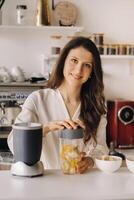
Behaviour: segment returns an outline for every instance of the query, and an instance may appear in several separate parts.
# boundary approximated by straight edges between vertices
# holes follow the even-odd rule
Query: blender
[[[77,165],[81,157],[81,153],[83,152],[83,130],[82,128],[78,128],[76,129],[65,129],[61,131],[60,136],[60,163],[61,169],[64,174],[76,174],[78,173],[77,166],[79,165]]]
[[[32,177],[39,176],[43,175],[44,169],[43,164],[40,160],[41,153],[42,147],[42,125],[38,123],[17,123],[12,126],[13,128],[13,146],[15,163],[11,165],[11,173],[12,175],[28,177]]]

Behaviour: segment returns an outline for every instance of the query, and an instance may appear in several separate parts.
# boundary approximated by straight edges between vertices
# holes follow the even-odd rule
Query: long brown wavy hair
[[[76,37],[68,42],[63,49],[56,63],[54,70],[53,70],[47,85],[47,87],[54,89],[58,88],[62,83],[64,79],[63,70],[65,61],[70,51],[71,50],[80,47],[82,47],[91,53],[93,57],[93,69],[91,75],[91,76],[82,86],[80,96],[81,103],[80,118],[84,123],[86,127],[85,132],[84,138],[84,142],[86,142],[92,137],[96,142],[96,134],[99,123],[102,115],[106,113],[105,102],[104,96],[103,93],[104,88],[103,81],[103,75],[101,63],[100,55],[97,48],[93,42],[88,38],[80,36]]]

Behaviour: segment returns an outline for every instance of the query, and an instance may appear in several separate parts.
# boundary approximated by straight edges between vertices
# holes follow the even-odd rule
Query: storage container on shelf
[[[26,25],[27,23],[27,15],[26,17],[27,13],[26,15],[27,10],[27,6],[25,5],[19,4],[16,6],[16,10],[17,14],[16,12],[17,16],[17,24],[20,25]]]
[[[128,44],[126,45],[127,47],[127,55],[134,55],[134,44]]]
[[[119,44],[118,47],[118,55],[127,55],[127,45],[125,44]]]
[[[104,43],[104,33],[93,33],[92,35],[92,39],[95,44],[98,45],[103,45]]]
[[[62,40],[61,42],[62,36],[60,35],[52,35],[51,38],[51,54],[54,55],[60,54],[62,46]]]
[[[104,54],[104,45],[96,45],[98,50],[101,56],[102,55]]]
[[[118,45],[116,44],[105,44],[105,49],[106,55],[117,55],[118,53]]]

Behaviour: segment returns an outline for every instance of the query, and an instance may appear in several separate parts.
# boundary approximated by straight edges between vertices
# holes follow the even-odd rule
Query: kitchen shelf
[[[3,30],[35,30],[39,31],[37,30],[50,31],[68,31],[79,32],[83,31],[84,27],[78,26],[31,26],[27,25],[25,26],[19,25],[21,26],[17,25],[19,26],[15,25],[12,26],[8,25],[1,25],[0,28],[1,32]]]
[[[15,82],[5,83],[1,82],[0,85],[0,87],[44,87],[47,82],[46,80],[45,82],[41,83],[37,83],[23,82]]]
[[[101,58],[104,59],[114,59],[112,60],[116,59],[114,60],[119,59],[120,59],[124,60],[122,59],[127,60],[134,60],[134,55],[101,55]]]
[[[116,59],[114,60],[119,59],[130,60],[134,60],[134,55],[101,55],[101,58],[104,59],[114,59],[112,60]],[[57,54],[53,55],[47,55],[46,58],[50,59],[54,59],[58,58],[59,55]]]

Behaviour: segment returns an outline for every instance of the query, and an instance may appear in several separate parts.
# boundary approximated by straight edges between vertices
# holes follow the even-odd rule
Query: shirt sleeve
[[[22,110],[17,117],[15,121],[15,123],[28,122],[38,122],[38,117],[36,111],[36,107],[33,100],[32,95],[30,95],[25,102],[22,107]],[[11,131],[7,139],[7,141],[9,148],[13,154],[13,131]]]

